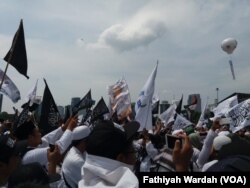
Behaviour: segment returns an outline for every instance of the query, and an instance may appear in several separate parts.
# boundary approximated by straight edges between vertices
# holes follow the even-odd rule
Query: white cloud
[[[163,23],[155,21],[150,21],[142,25],[138,24],[138,25],[139,26],[135,27],[124,26],[120,24],[114,25],[104,31],[101,35],[99,39],[100,44],[105,44],[111,47],[120,51],[124,51],[131,50],[135,48],[148,45],[155,40],[158,39],[164,35],[166,31],[166,29]]]
[[[124,75],[129,85],[132,100],[135,101],[142,86],[155,65],[157,59],[159,59],[159,68],[156,79],[156,92],[167,91],[160,95],[165,99],[180,98],[183,93],[184,101],[189,93],[200,93],[204,100],[208,95],[211,100],[216,96],[215,88],[220,88],[220,98],[225,97],[236,91],[249,92],[248,76],[249,72],[249,46],[250,42],[249,33],[250,2],[246,0],[238,1],[232,0],[224,1],[188,0],[141,0],[135,1],[131,0],[87,1],[77,0],[73,3],[66,0],[47,0],[34,2],[30,0],[25,0],[21,3],[17,0],[12,1],[4,1],[0,3],[0,24],[5,26],[0,29],[0,53],[2,58],[10,48],[13,36],[18,26],[21,17],[24,21],[24,25],[28,58],[28,73],[30,80],[26,79],[10,66],[7,73],[19,88],[23,98],[39,77],[39,83],[38,94],[42,95],[44,87],[42,77],[46,78],[56,102],[62,105],[68,104],[71,97],[82,96],[91,88],[94,99],[98,100],[102,95],[105,99],[107,94],[106,87]],[[228,55],[222,51],[220,45],[222,40],[229,36],[234,37],[239,43],[232,57],[235,65],[236,81],[232,81],[228,60]],[[9,101],[4,99],[4,105],[3,110],[12,111],[13,104]],[[5,68],[6,63],[1,63],[1,69]]]

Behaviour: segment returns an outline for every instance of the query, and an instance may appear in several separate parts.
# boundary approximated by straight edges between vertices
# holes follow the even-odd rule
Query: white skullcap
[[[222,146],[226,145],[232,142],[232,140],[228,137],[224,135],[219,135],[221,136],[218,136],[214,139],[213,144],[214,149],[217,151],[218,151],[220,150]]]
[[[83,125],[81,126],[76,127],[73,131],[73,140],[78,140],[82,139],[86,137],[90,134],[90,130],[88,126]]]
[[[226,136],[230,134],[230,132],[228,131],[220,131],[218,134],[218,136],[222,136],[222,135]]]
[[[177,129],[179,130],[174,130],[172,133],[173,136],[177,135],[178,133],[183,132],[183,129]]]
[[[148,131],[149,134],[153,134],[153,130],[151,129],[149,130]]]

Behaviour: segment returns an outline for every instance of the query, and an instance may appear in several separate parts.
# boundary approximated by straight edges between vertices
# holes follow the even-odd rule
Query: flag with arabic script
[[[42,131],[43,135],[48,133],[57,128],[58,128],[59,124],[59,120],[61,119],[60,114],[58,110],[55,102],[51,92],[49,88],[45,79],[44,78],[45,86],[44,92],[43,96],[41,113],[40,122],[40,127]]]

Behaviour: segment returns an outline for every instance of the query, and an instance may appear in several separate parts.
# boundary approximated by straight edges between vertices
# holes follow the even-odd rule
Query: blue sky
[[[203,99],[202,106],[207,96],[211,104],[216,97],[216,88],[219,88],[219,100],[235,92],[250,93],[249,80],[250,67],[249,63],[250,31],[249,19],[250,15],[250,0],[224,0],[220,1],[214,0],[135,0],[109,0],[105,1],[97,0],[88,1],[84,0],[45,0],[41,1],[35,0],[0,1],[0,52],[1,58],[0,68],[4,71],[6,64],[3,59],[11,45],[12,39],[18,27],[21,18],[23,20],[28,60],[28,70],[29,80],[17,72],[11,65],[8,69],[7,74],[19,88],[22,99],[14,105],[9,98],[4,97],[3,106],[3,111],[12,112],[13,105],[19,109],[27,93],[39,78],[37,95],[43,96],[44,84],[42,79],[45,77],[57,104],[66,105],[70,103],[71,97],[83,97],[91,87],[93,99],[98,100],[103,96],[107,103],[107,86],[113,84],[124,75],[129,87],[132,101],[136,100],[141,89],[155,66],[157,60],[159,60],[158,72],[156,77],[155,90],[161,100],[171,101],[180,99],[183,93],[185,105],[189,94],[199,93]],[[232,79],[228,61],[230,57],[221,48],[221,42],[227,37],[233,37],[238,41],[238,45],[231,57],[234,63],[236,80]]]

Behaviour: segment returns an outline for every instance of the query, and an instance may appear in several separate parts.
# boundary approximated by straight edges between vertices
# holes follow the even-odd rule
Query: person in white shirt
[[[89,127],[83,125],[75,128],[73,132],[73,137],[72,146],[71,148],[64,159],[62,165],[62,174],[65,184],[69,187],[73,188],[77,188],[78,186],[78,182],[80,181],[81,177],[81,169],[85,161],[86,151],[85,153],[87,137],[90,133],[90,131]]]
[[[43,166],[47,167],[48,161],[48,151],[50,148],[50,143],[51,145],[55,145],[59,146],[60,154],[63,154],[72,142],[72,132],[75,127],[76,127],[77,123],[77,117],[71,117],[70,119],[65,126],[59,128],[55,130],[41,138],[41,134],[39,128],[31,121],[27,121],[18,127],[17,128],[14,134],[18,140],[27,140],[28,144],[27,150],[23,155],[22,160],[22,164],[27,164],[35,162],[39,162]],[[64,131],[62,130],[67,129]]]
[[[139,128],[139,123],[135,121],[130,122],[122,126],[115,124],[111,121],[104,120],[97,123],[88,138],[87,146],[86,151],[87,151],[86,160],[82,168],[82,179],[79,181],[78,186],[79,188],[88,187],[94,188],[105,187],[134,188],[139,187],[139,183],[137,178],[133,172],[133,167],[136,161],[135,151],[132,143],[133,137]]]

